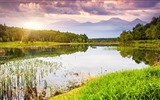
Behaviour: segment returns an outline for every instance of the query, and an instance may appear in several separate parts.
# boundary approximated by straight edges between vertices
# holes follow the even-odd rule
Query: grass
[[[138,70],[132,70],[124,71],[113,73],[108,74],[92,80],[82,87],[81,87],[77,90],[79,91],[75,90],[76,91],[75,93],[73,89],[71,92],[64,94],[51,98],[50,100],[159,100],[160,96],[160,66],[156,66],[158,67],[151,67]]]
[[[15,41],[17,42],[0,42],[0,48],[13,48],[26,47],[36,47],[45,46],[49,46],[62,45],[67,44],[65,43],[51,42],[32,42],[24,43],[20,41]]]
[[[82,44],[93,45],[116,45],[120,44],[117,42],[113,42],[99,43],[77,43],[79,42],[75,43],[66,43],[52,42],[42,42],[36,41],[38,42],[32,42],[24,43],[20,41],[15,41],[17,42],[0,42],[0,48],[14,48],[29,47],[41,47],[48,46],[63,45],[78,45]]]
[[[24,43],[20,41],[16,41],[14,42],[0,42],[0,48],[14,48],[29,47],[37,47],[48,46],[63,45],[76,45],[81,44],[96,45],[118,45],[121,43],[117,42],[96,42],[80,43],[67,43],[51,42],[39,42],[41,41],[32,42]],[[123,45],[138,47],[160,47],[160,40],[137,40],[135,41],[130,41],[123,44],[120,45]]]
[[[151,48],[156,47],[154,48],[160,47],[160,40],[133,40],[135,41],[130,41],[123,44],[123,45],[127,45],[137,47],[146,47]]]

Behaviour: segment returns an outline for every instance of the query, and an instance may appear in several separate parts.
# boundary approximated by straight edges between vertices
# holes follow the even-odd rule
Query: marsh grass
[[[151,68],[147,68],[138,70],[133,70],[117,72],[108,74],[92,80],[90,81],[76,92],[76,95],[74,91],[70,94],[61,95],[58,97],[56,97],[56,100],[158,100],[160,97],[160,67],[149,67]],[[54,98],[51,98],[51,100],[54,100]]]
[[[52,80],[48,79],[53,75],[53,77],[57,75],[57,73],[56,72],[63,67],[62,63],[61,62],[57,62],[52,59],[51,61],[46,61],[42,59],[38,58],[33,58],[35,59],[29,59],[13,61],[8,62],[4,64],[0,65],[0,100],[45,100],[52,96],[58,95],[70,90],[78,86],[77,82],[78,83],[81,83],[86,80],[83,80],[83,76],[81,79],[81,74],[77,73],[76,74],[77,77],[74,79],[74,77],[73,77],[75,73],[73,72],[68,72],[64,73],[64,75],[68,75],[73,78],[73,79],[70,80],[68,79],[65,84],[65,82],[60,85],[61,84],[55,84],[56,82],[56,80]],[[76,81],[76,79],[79,75],[79,77]],[[62,78],[63,76],[63,71],[62,73]],[[71,73],[72,74],[67,74],[67,73]],[[51,75],[50,77],[48,76]]]
[[[46,89],[49,88],[45,79],[43,78],[46,76],[50,73],[54,72],[59,68],[61,67],[59,63],[55,62],[45,62],[41,60],[33,59],[29,59],[31,60],[22,60],[9,62],[2,65],[0,65],[0,100],[20,100],[24,99],[27,100],[36,99],[41,96],[40,95],[41,93],[45,94],[41,97],[41,99],[46,98]],[[37,89],[38,85],[43,85],[44,91],[38,91]],[[51,90],[50,92],[52,92]]]

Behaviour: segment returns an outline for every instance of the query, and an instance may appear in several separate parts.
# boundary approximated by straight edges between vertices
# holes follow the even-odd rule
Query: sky
[[[107,20],[114,17],[123,19],[129,21],[131,21],[137,18],[139,18],[144,21],[148,22],[151,21],[152,17],[155,16],[155,17],[160,16],[160,0],[0,0],[0,23],[3,24],[5,23],[8,27],[9,26],[27,27],[28,28],[33,27],[37,28],[42,29],[42,28],[47,29],[47,27],[44,27],[52,23],[65,20],[72,19],[73,19],[80,22],[88,22],[86,21],[93,22],[97,22],[103,20]]]

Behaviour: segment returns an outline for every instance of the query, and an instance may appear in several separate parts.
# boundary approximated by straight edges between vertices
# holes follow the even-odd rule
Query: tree
[[[124,31],[120,34],[119,40],[120,39],[121,42],[125,42],[130,41],[134,38],[133,37],[130,33],[128,30],[128,32]]]
[[[155,39],[160,39],[160,17],[153,17],[151,22],[143,26],[142,24],[138,24],[134,27],[133,28],[131,32],[128,32],[128,35],[126,32],[122,32],[120,35],[119,40],[124,42],[130,40],[140,40]]]
[[[142,39],[143,33],[142,35],[143,31],[143,25],[141,24],[137,24],[133,29],[132,36],[133,34],[133,38],[134,40],[138,40]]]
[[[155,35],[156,39],[160,39],[160,17],[157,22],[156,28],[155,31]]]
[[[151,27],[146,30],[145,33],[146,33],[146,37],[149,39],[156,39],[155,33],[156,35],[155,30],[156,32],[156,26],[155,25],[151,25]]]
[[[3,40],[1,36],[0,38],[0,42],[3,42]]]
[[[30,42],[39,41],[47,41],[64,42],[68,43],[73,42],[86,42],[88,41],[88,37],[85,34],[81,35],[83,34],[78,35],[73,33],[67,32],[63,32],[51,30],[32,30],[20,28],[12,27],[8,27],[4,25],[1,25],[0,23],[0,39],[1,39],[0,41],[4,42],[13,41],[20,41],[25,42],[32,41]]]
[[[21,40],[22,42],[27,43],[28,43],[28,38],[25,36],[23,36]]]

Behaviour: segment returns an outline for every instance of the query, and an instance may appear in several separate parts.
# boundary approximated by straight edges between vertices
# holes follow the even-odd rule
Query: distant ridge
[[[136,19],[130,22],[130,24],[135,24],[135,25],[139,23],[144,25],[145,23],[146,25],[146,22],[141,20],[138,18],[136,18]]]
[[[89,38],[113,38],[118,37],[123,30],[131,30],[135,25],[139,23],[144,25],[145,23],[146,25],[146,22],[141,20],[141,19],[138,18],[133,20],[134,21],[128,21],[118,18],[112,18],[108,20],[103,20],[95,23],[89,22],[87,22],[81,23],[75,20],[69,20],[56,22],[49,25],[51,29],[54,29],[64,31],[68,31],[76,33],[83,33],[81,34],[85,33]]]

